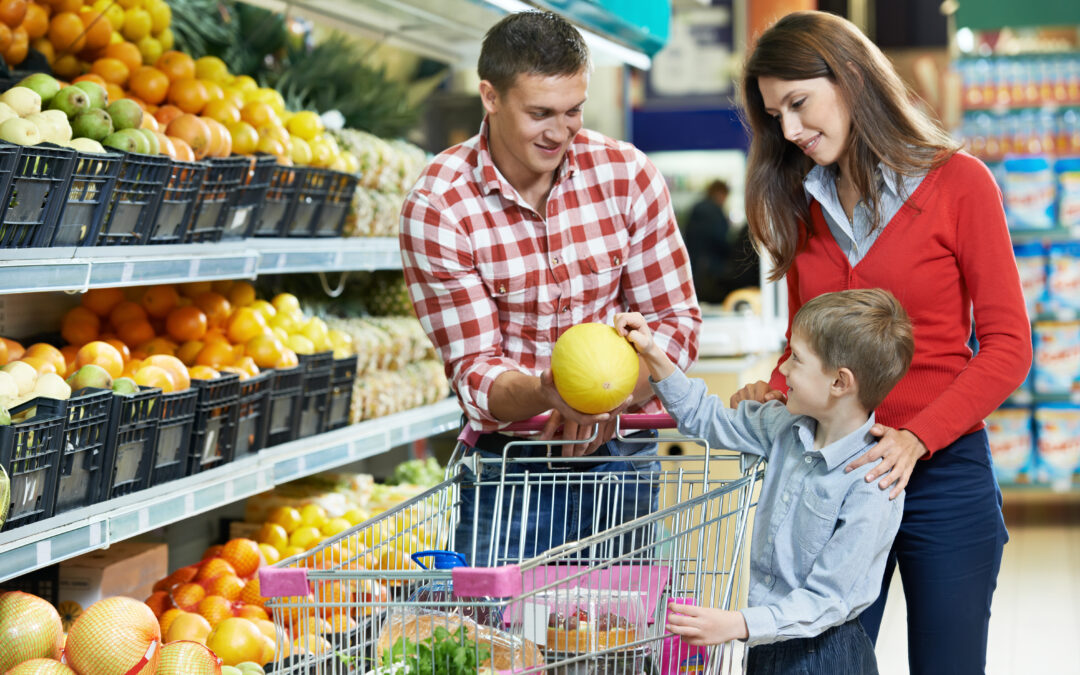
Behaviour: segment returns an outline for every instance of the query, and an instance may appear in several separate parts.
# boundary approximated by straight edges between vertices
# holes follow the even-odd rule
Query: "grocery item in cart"
[[[533,599],[547,604],[548,617],[545,645],[546,649],[559,652],[588,652],[616,648],[625,648],[645,634],[646,617],[644,607],[639,593],[586,589],[577,589],[576,593],[556,592],[539,594]]]
[[[544,663],[541,652],[533,642],[492,627],[479,625],[473,620],[448,613],[420,610],[394,613],[381,627],[376,649],[377,662],[383,663],[384,656],[402,637],[418,645],[436,634],[437,629],[442,628],[454,635],[462,626],[465,632],[463,638],[489,650],[490,656],[478,665],[499,670],[517,670],[535,667]]]

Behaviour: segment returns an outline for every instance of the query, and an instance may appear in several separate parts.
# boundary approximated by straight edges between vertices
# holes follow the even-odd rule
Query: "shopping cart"
[[[548,445],[526,437],[508,444],[500,458],[462,452],[475,440],[464,430],[444,482],[304,553],[261,572],[261,588],[278,629],[278,648],[271,672],[324,674],[365,673],[451,674],[482,671],[578,673],[616,673],[741,672],[741,650],[734,643],[696,651],[665,632],[666,606],[672,600],[725,608],[736,607],[745,590],[741,577],[747,547],[744,543],[761,474],[758,463],[735,453],[711,449],[704,439],[668,436],[635,438],[624,431],[674,427],[668,416],[641,415],[620,417],[616,437],[627,442],[690,441],[704,448],[700,455],[617,457],[618,470],[574,470],[591,459],[562,460],[562,470],[551,470],[547,456],[515,457],[515,446]],[[578,514],[561,511],[554,514],[588,527],[589,534],[545,551],[531,551],[548,543],[520,536],[521,531],[546,531],[537,525],[539,495],[556,491],[586,493],[589,504],[577,503]],[[470,568],[461,555],[431,553],[429,549],[454,550],[458,535],[467,531],[476,514],[465,510],[464,490],[493,491],[491,566]],[[538,431],[543,419],[514,425],[513,431]],[[641,503],[640,494],[652,496],[645,513],[624,505]]]

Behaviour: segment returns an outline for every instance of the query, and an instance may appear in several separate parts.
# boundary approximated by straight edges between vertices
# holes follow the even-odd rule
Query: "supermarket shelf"
[[[1010,234],[1014,243],[1042,242],[1047,243],[1066,242],[1073,241],[1080,237],[1080,233],[1071,228],[1062,226],[1046,229],[1034,229],[1010,228]]]
[[[265,491],[281,483],[379,454],[393,447],[457,428],[461,413],[456,400],[451,398],[435,404],[364,422],[331,432],[274,447],[214,469],[166,484],[160,489],[144,491],[59,515],[0,535],[0,581],[76,556]]]
[[[245,278],[252,278],[260,274],[279,274],[303,272],[396,269],[401,267],[398,244],[396,238],[350,238],[298,239],[248,239],[231,242],[154,246],[6,249],[0,267],[0,293],[13,293],[47,291],[81,291],[89,288]]]
[[[1080,482],[1074,480],[1067,487],[1028,483],[1002,483],[1001,488],[1003,499],[1006,504],[1026,505],[1043,504],[1080,503]]]

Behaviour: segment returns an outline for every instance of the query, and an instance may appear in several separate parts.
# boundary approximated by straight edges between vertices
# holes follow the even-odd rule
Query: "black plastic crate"
[[[287,369],[276,369],[272,371],[273,384],[271,388],[271,396],[267,434],[267,447],[277,445],[295,440],[299,431],[303,391],[304,369],[298,366]]]
[[[248,236],[255,237],[280,237],[285,235],[286,224],[293,208],[296,204],[296,197],[299,187],[301,169],[295,167],[275,164],[270,176],[270,180],[261,205],[254,215],[252,228]]]
[[[315,227],[312,234],[316,237],[337,237],[342,235],[345,223],[359,179],[357,175],[331,170],[328,179],[329,187],[325,201],[318,214]]]
[[[181,391],[162,394],[156,407],[159,411],[156,438],[154,445],[154,460],[152,466],[150,482],[151,487],[186,476],[188,458],[190,454],[198,395],[198,391],[194,387]]]
[[[272,371],[267,370],[254,377],[241,381],[238,407],[236,440],[234,454],[238,458],[250,453],[255,453],[266,447],[271,390],[273,384]]]
[[[40,597],[56,607],[59,603],[59,564],[54,564],[24,573],[0,583],[0,592],[13,591],[20,591]]]
[[[51,242],[51,246],[71,246],[94,245],[107,210],[110,198],[120,171],[123,155],[118,153],[92,153],[76,152],[72,174],[68,185],[66,202],[62,210]]]
[[[10,502],[7,518],[1,530],[6,531],[53,516],[56,498],[57,470],[59,465],[64,423],[64,417],[60,414],[46,412],[38,403],[53,400],[39,398],[26,402],[9,410],[13,417],[19,413],[32,408],[38,408],[29,419],[0,427],[0,461],[7,473],[10,485]]]
[[[189,453],[187,476],[231,462],[234,457],[239,406],[240,384],[239,376],[234,373],[222,373],[219,377],[209,380],[193,380],[192,385],[198,392],[191,449]]]
[[[191,242],[215,242],[220,240],[223,232],[225,212],[235,190],[244,182],[249,159],[239,156],[225,158],[214,158],[208,161],[208,168],[199,191],[194,212],[184,241]]]
[[[34,146],[24,146],[17,152],[11,179],[7,184],[0,202],[0,248],[46,247],[51,244],[58,220],[67,200],[66,190],[75,162],[75,151],[50,144],[43,144]]]
[[[318,216],[328,196],[331,186],[331,171],[312,167],[304,167],[298,171],[297,177],[299,182],[293,207],[289,215],[285,235],[291,237],[311,237],[318,222]]]
[[[161,415],[160,411],[162,392],[159,388],[142,387],[135,394],[114,394],[109,428],[108,457],[106,461],[106,479],[103,484],[102,499],[110,499],[129,494],[149,487],[155,456],[155,445]]]
[[[357,367],[357,356],[350,356],[333,360],[331,374],[331,386],[327,408],[325,430],[329,431],[346,426],[350,423],[350,412],[354,383]]]
[[[333,363],[333,353],[328,351],[309,355],[299,355],[299,365],[304,372],[302,401],[298,439],[325,431],[331,385],[331,374]]]
[[[39,413],[59,415],[65,419],[58,470],[54,515],[90,505],[99,500],[102,493],[104,469],[108,453],[108,436],[113,394],[111,390],[99,388],[86,388],[76,391],[68,400],[38,399]]]
[[[235,189],[222,217],[222,240],[228,240],[248,237],[255,224],[254,218],[267,192],[277,160],[273,155],[261,154],[249,159],[245,158],[249,163],[245,170],[244,178],[240,185]]]
[[[169,177],[171,160],[167,156],[135,153],[124,153],[116,182],[108,203],[107,211],[96,242],[98,246],[146,244],[151,225],[155,222],[156,213],[165,184]]]
[[[204,162],[190,162],[171,160],[169,168],[169,175],[162,192],[160,203],[146,239],[146,244],[170,244],[183,243],[193,216],[199,192],[208,169],[208,164]]]

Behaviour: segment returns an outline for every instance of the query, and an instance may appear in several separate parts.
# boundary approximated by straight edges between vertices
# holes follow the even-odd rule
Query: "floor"
[[[1055,499],[1043,496],[1025,497],[1006,494],[1006,521],[1012,538],[1005,549],[992,611],[986,672],[992,675],[1080,675],[1080,501],[1074,496]],[[906,632],[903,595],[898,576],[892,583],[877,649],[880,675],[907,675]]]

